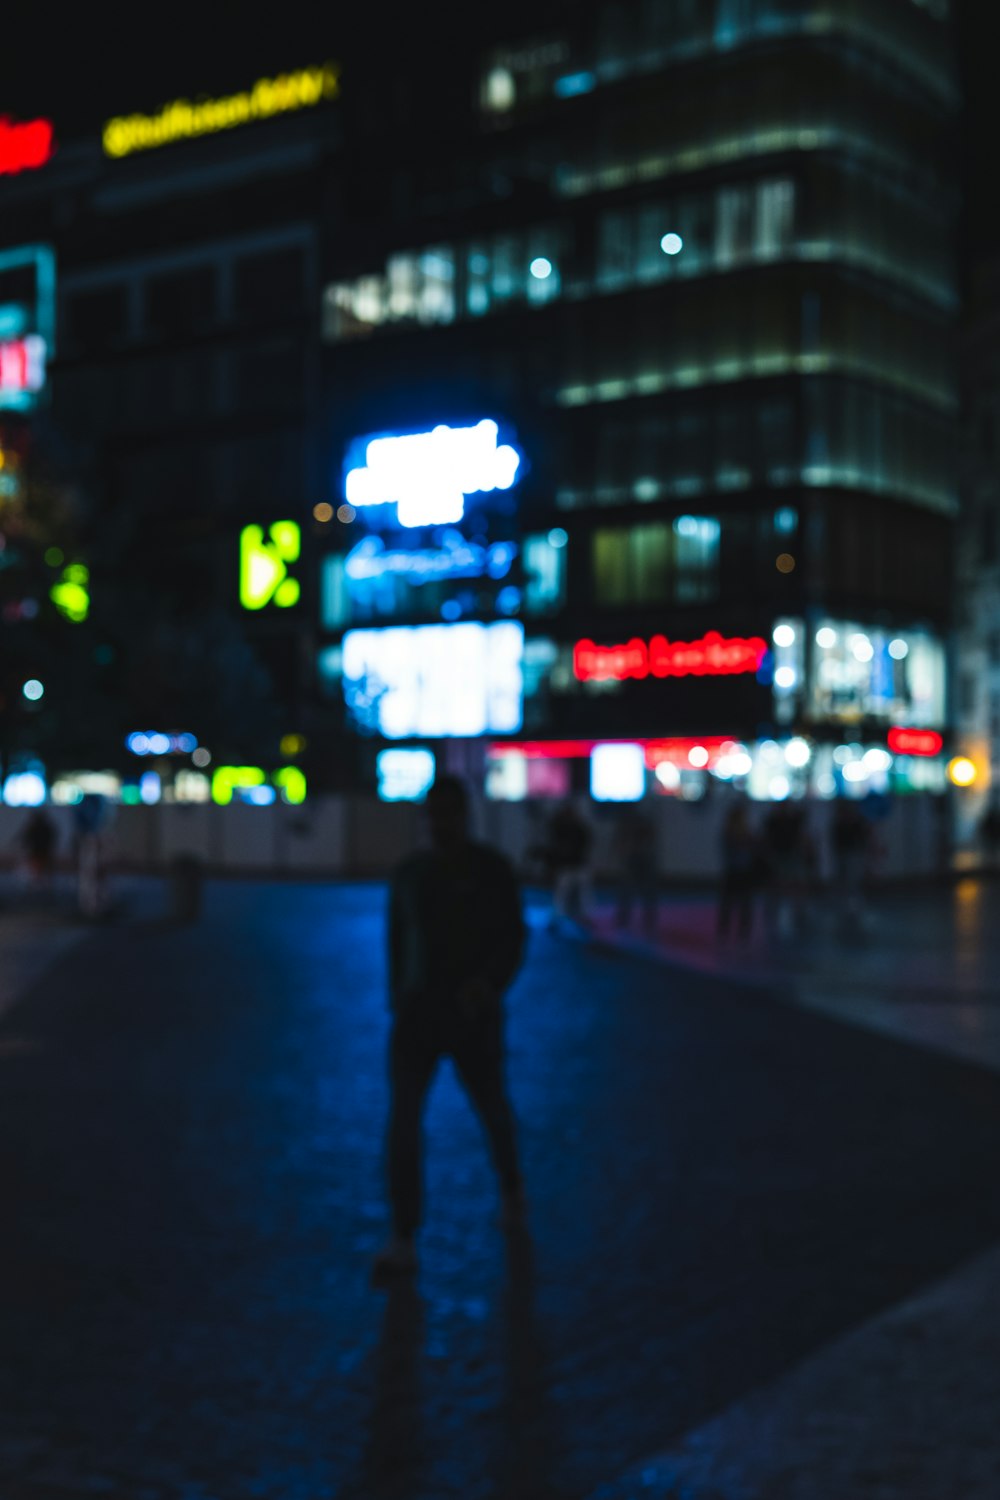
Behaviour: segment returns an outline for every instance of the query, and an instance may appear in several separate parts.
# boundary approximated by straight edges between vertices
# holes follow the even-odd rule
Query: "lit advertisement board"
[[[45,387],[47,364],[54,351],[55,333],[55,255],[47,245],[27,245],[0,251],[0,409],[30,411],[36,406]]]
[[[342,648],[342,675],[345,703],[358,729],[390,739],[466,737],[516,733],[522,727],[524,631],[519,622],[503,621],[490,624],[470,623],[354,630],[344,636]]]
[[[426,432],[371,436],[357,441],[348,456],[344,488],[346,501],[357,510],[371,511],[372,523],[410,528],[457,525],[465,517],[467,496],[511,489],[522,466],[522,455],[512,445],[499,442],[499,426],[494,420],[483,420],[469,427],[451,427],[441,424]]]

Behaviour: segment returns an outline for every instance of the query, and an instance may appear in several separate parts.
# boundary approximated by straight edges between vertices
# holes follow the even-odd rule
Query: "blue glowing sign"
[[[346,575],[351,582],[377,581],[390,574],[403,576],[414,585],[464,578],[489,577],[497,581],[507,576],[517,556],[518,548],[514,542],[500,542],[485,546],[466,541],[459,532],[449,529],[441,533],[440,546],[405,550],[388,550],[380,538],[368,536],[348,554],[345,564]]]
[[[345,702],[359,728],[389,739],[460,737],[515,733],[522,727],[524,627],[515,621],[488,624],[472,623],[352,630],[345,635],[342,647],[342,673]]]
[[[397,523],[406,528],[456,524],[464,518],[466,495],[510,489],[515,484],[522,457],[512,446],[498,443],[499,430],[496,422],[484,420],[473,426],[455,429],[442,424],[429,432],[372,438],[362,441],[365,463],[348,468],[344,493],[349,504],[359,510],[371,507],[395,506]]]

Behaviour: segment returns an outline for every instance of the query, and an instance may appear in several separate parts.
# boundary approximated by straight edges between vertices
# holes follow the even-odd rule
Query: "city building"
[[[154,796],[193,764],[185,746],[207,740],[217,763],[279,765],[282,740],[299,743],[312,696],[314,612],[301,538],[326,490],[319,438],[321,240],[342,144],[339,65],[320,53],[293,70],[261,76],[230,66],[214,96],[186,98],[184,76],[165,99],[151,94],[141,111],[128,112],[107,98],[103,120],[64,133],[58,121],[0,122],[0,434],[60,464],[83,499],[91,623],[107,661],[107,694],[98,680],[88,709],[105,696],[118,720],[102,723],[96,765],[135,776],[131,796]],[[158,769],[131,748],[169,741],[175,749]],[[204,796],[206,777],[195,771],[188,785]]]
[[[953,136],[958,100],[947,4],[901,0],[816,4],[798,0],[634,1],[537,10],[530,29],[482,41],[464,91],[454,83],[470,45],[438,60],[440,89],[451,99],[452,129],[424,126],[421,104],[437,87],[425,70],[409,115],[369,127],[362,169],[379,202],[327,242],[323,297],[323,429],[333,490],[321,576],[319,679],[359,744],[357,773],[372,786],[380,766],[402,790],[423,785],[435,755],[480,777],[498,798],[592,789],[597,797],[635,796],[649,787],[699,797],[710,772],[764,797],[943,787],[948,715],[947,645],[957,492],[958,310]]]
[[[957,747],[974,772],[974,779],[957,794],[956,832],[960,843],[973,843],[986,811],[995,804],[1000,771],[1000,435],[1000,264],[989,260],[977,268],[970,297],[963,364],[966,381],[963,481],[963,518],[957,552],[958,593],[956,615],[957,630],[955,712]]]

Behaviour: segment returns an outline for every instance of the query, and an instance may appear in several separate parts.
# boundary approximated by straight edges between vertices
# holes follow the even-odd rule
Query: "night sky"
[[[196,6],[185,2],[161,9],[130,6],[73,7],[74,14],[21,4],[19,13],[4,18],[4,37],[0,52],[0,114],[51,114],[63,139],[94,131],[112,114],[150,110],[178,95],[218,94],[242,88],[253,78],[333,58],[346,63],[345,89],[363,73],[366,88],[390,85],[396,69],[414,72],[424,49],[443,51],[464,71],[463,46],[468,44],[470,14],[479,9],[451,0],[440,0],[421,7],[282,4],[265,12],[241,3]],[[1000,127],[1000,93],[997,89],[992,5],[980,0],[958,0],[959,41],[969,106],[960,144],[967,196],[966,244],[971,256],[1000,252],[1000,178],[995,159]],[[513,31],[544,24],[539,2],[528,8],[518,0],[489,12],[489,23],[500,30],[508,17]],[[549,13],[568,8],[550,0]]]

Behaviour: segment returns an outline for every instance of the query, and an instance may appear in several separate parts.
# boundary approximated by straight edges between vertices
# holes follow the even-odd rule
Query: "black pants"
[[[472,1022],[453,1023],[416,1016],[396,1018],[390,1045],[391,1110],[388,1136],[389,1186],[395,1233],[400,1236],[411,1236],[420,1225],[422,1205],[421,1135],[423,1106],[439,1060],[451,1055],[463,1085],[485,1129],[494,1163],[504,1192],[518,1192],[520,1184],[514,1117],[505,1086],[502,1020],[498,1009]]]

